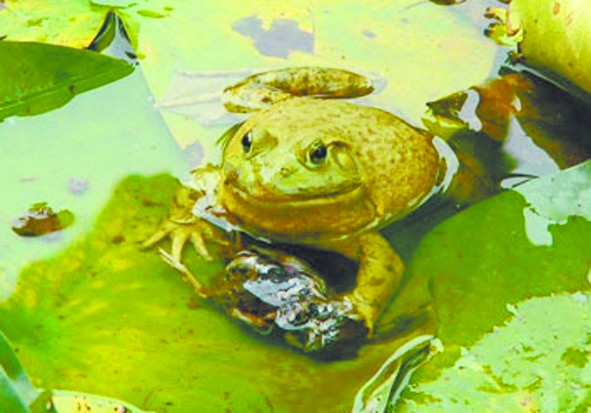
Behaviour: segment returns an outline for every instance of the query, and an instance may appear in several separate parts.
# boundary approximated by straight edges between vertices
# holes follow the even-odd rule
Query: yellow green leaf
[[[513,0],[510,5],[508,25],[523,31],[523,39],[519,44],[519,50],[524,59],[525,63],[552,77],[558,76],[558,80],[566,81],[576,85],[591,94],[591,33],[589,29],[591,22],[591,2],[584,0]]]

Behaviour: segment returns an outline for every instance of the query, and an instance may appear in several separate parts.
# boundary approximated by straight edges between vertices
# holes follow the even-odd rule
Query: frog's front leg
[[[369,331],[369,336],[373,333],[375,325],[383,310],[399,287],[404,273],[404,265],[401,259],[388,242],[379,232],[375,231],[359,235],[356,239],[349,239],[331,245],[330,247],[347,256],[360,261],[355,289],[345,296],[352,302],[355,309],[364,320]]]
[[[219,171],[211,166],[193,172],[193,181],[196,186],[181,185],[174,196],[168,218],[163,222],[158,230],[147,240],[142,245],[143,249],[151,247],[168,237],[171,241],[171,249],[170,254],[162,255],[166,260],[180,263],[183,249],[186,244],[190,242],[201,257],[210,261],[212,257],[209,251],[208,244],[215,243],[225,247],[230,246],[228,234],[216,227],[208,221],[194,215],[193,208],[197,201],[207,198],[215,199],[215,190],[207,183],[219,180]]]

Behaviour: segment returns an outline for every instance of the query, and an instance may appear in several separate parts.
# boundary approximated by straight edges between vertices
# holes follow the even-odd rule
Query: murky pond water
[[[346,411],[410,411],[442,393],[434,380],[474,345],[481,361],[492,354],[479,340],[519,312],[526,299],[588,290],[589,251],[589,168],[584,164],[591,152],[589,107],[579,98],[507,60],[508,52],[485,36],[484,8],[499,5],[496,1],[467,2],[452,6],[405,0],[367,4],[353,1],[291,2],[280,5],[219,3],[154,5],[149,0],[115,5],[122,20],[109,15],[110,22],[96,38],[111,2],[96,2],[92,7],[77,5],[65,13],[41,0],[33,7],[10,1],[0,5],[0,22],[7,22],[6,40],[34,40],[80,47],[88,44],[139,63],[131,75],[55,105],[48,112],[28,117],[7,117],[0,125],[0,194],[0,324],[35,388],[68,390],[107,396],[157,412]],[[407,215],[380,230],[405,263],[405,277],[376,326],[375,335],[348,343],[354,350],[333,358],[304,353],[283,334],[260,335],[279,306],[259,312],[234,291],[220,300],[199,298],[192,287],[152,249],[140,248],[168,214],[179,181],[188,179],[191,168],[222,162],[220,136],[252,115],[227,112],[222,103],[223,89],[255,73],[298,66],[341,68],[367,76],[375,86],[375,92],[349,102],[385,110],[438,137],[449,173],[444,190]],[[311,265],[313,270],[283,263],[297,284],[304,272],[326,279],[332,299],[352,289],[359,264],[338,254],[283,241],[279,247]],[[228,260],[204,260],[191,248],[186,248],[183,261],[201,283],[216,286]],[[580,368],[587,368],[588,342],[565,349],[565,364],[581,353]],[[43,202],[57,214],[33,222],[29,208]],[[532,382],[499,388],[496,393],[513,397]],[[316,281],[314,300],[325,304],[324,288]],[[531,332],[524,328],[511,337],[518,345]],[[135,51],[116,32],[126,27]],[[13,70],[8,80],[36,81]],[[250,313],[228,314],[228,296],[231,309],[248,307]],[[246,245],[270,246],[262,240],[247,239]],[[569,302],[562,306],[574,314],[582,310]],[[39,72],[55,70],[38,62]],[[487,367],[500,377],[493,360]],[[63,210],[73,215],[59,222]],[[166,240],[160,246],[170,250],[171,242]],[[412,371],[411,387],[404,389]]]

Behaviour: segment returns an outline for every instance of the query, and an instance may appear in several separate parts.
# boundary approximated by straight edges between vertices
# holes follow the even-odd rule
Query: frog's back
[[[353,146],[365,174],[364,181],[370,197],[376,208],[376,214],[382,224],[400,218],[417,207],[432,191],[436,183],[440,169],[440,157],[432,141],[433,137],[426,132],[413,127],[393,114],[374,108],[364,107],[357,114],[352,131],[356,136],[351,136],[351,145]]]

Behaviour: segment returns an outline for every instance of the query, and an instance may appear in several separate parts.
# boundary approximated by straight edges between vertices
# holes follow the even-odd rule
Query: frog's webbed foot
[[[354,291],[343,298],[351,303],[353,309],[353,313],[363,320],[368,332],[367,336],[372,337],[375,330],[376,323],[384,307],[383,303],[379,303],[374,301],[368,301],[363,297],[359,297]]]
[[[203,298],[207,298],[211,295],[209,291],[202,285],[194,274],[183,264],[176,258],[171,254],[167,252],[161,248],[159,248],[158,251],[160,255],[164,262],[171,266],[181,273],[186,281],[192,285],[197,295]]]
[[[228,111],[236,113],[245,113],[263,109],[281,101],[294,97],[313,97],[329,99],[340,98],[353,98],[366,95],[374,91],[374,86],[371,80],[362,75],[341,69],[318,67],[297,67],[259,73],[249,77],[225,89],[222,96],[223,103]]]
[[[187,243],[191,243],[197,253],[205,260],[212,260],[213,258],[207,245],[208,243],[213,241],[220,246],[226,248],[232,245],[225,235],[221,235],[221,231],[206,221],[195,218],[192,222],[182,223],[167,219],[156,232],[142,244],[142,248],[150,248],[167,238],[171,238],[171,250],[170,255],[177,261],[181,262],[182,251]]]
[[[330,247],[354,259],[358,260],[360,264],[357,276],[357,282],[355,287],[350,293],[346,294],[344,298],[350,301],[353,307],[353,311],[363,319],[369,332],[368,337],[373,334],[376,324],[384,309],[400,285],[404,270],[404,265],[401,259],[382,235],[377,232],[370,232],[359,236],[357,240],[348,240],[340,244],[334,244]]]
[[[193,171],[193,181],[198,184],[198,188],[182,185],[178,189],[173,199],[169,216],[160,226],[157,231],[140,246],[144,249],[152,247],[167,238],[171,239],[171,248],[170,255],[178,262],[182,261],[181,257],[185,246],[190,243],[198,254],[204,259],[209,260],[214,259],[209,249],[215,244],[224,249],[231,247],[230,235],[206,220],[194,215],[193,208],[198,200],[206,198],[208,193],[214,190],[208,188],[215,185],[219,179],[219,172],[216,168],[208,166]]]

